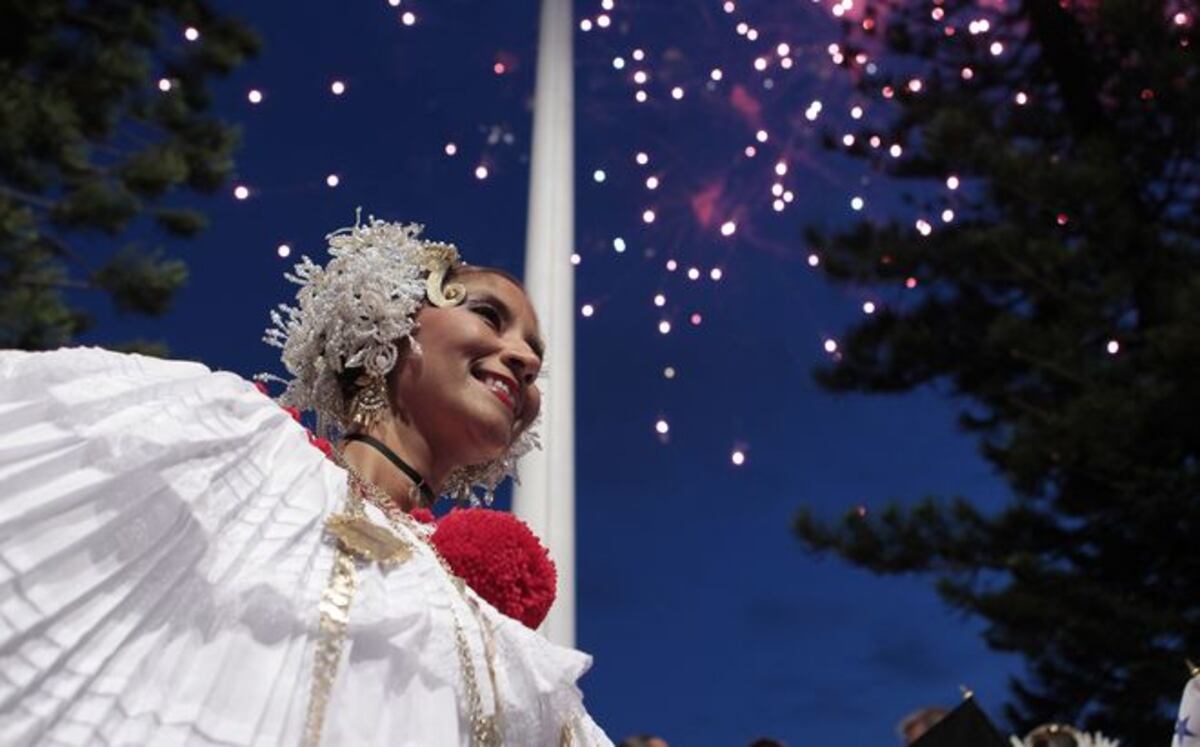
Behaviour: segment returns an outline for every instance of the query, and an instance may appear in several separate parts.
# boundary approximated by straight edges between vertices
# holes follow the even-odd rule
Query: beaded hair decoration
[[[423,225],[392,223],[370,217],[366,220],[327,235],[329,262],[323,267],[304,255],[285,278],[299,286],[295,305],[281,304],[270,313],[273,326],[266,330],[263,341],[282,350],[281,359],[291,379],[261,374],[258,379],[280,382],[287,388],[277,399],[281,405],[315,411],[317,435],[335,440],[353,425],[342,384],[348,370],[385,379],[400,361],[400,347],[407,343],[411,356],[422,354],[415,336],[417,312],[426,304],[443,307],[461,304],[467,295],[463,284],[445,281],[463,263],[453,245],[420,239]],[[490,462],[459,468],[449,476],[442,493],[460,501],[479,504],[478,488],[483,490],[483,503],[491,504],[496,487],[509,475],[516,479],[516,460],[540,444],[532,423],[521,432],[503,456]]]

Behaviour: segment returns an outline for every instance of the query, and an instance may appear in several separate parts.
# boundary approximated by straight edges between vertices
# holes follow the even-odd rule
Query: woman
[[[311,745],[610,744],[584,711],[575,681],[590,665],[587,655],[555,646],[490,606],[453,576],[430,542],[430,529],[406,513],[443,493],[463,498],[491,492],[533,442],[542,351],[534,311],[519,284],[501,272],[462,266],[453,247],[419,240],[420,227],[373,221],[330,235],[330,262],[323,269],[305,258],[290,278],[301,286],[295,307],[282,306],[266,339],[281,347],[290,378],[279,404],[315,411],[319,434],[346,437],[330,460],[298,423],[250,382],[200,366],[89,349],[0,354],[0,695],[0,744]]]

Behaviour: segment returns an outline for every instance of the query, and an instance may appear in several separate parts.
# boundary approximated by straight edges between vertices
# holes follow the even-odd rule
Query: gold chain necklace
[[[345,644],[350,606],[357,588],[357,568],[360,563],[378,562],[383,567],[400,564],[412,556],[412,544],[400,537],[407,532],[428,548],[444,571],[448,581],[475,618],[480,629],[483,653],[493,693],[493,715],[485,714],[474,662],[461,618],[452,598],[449,605],[455,628],[455,644],[467,694],[472,743],[480,747],[497,747],[502,743],[497,721],[500,712],[489,626],[478,608],[466,593],[464,581],[455,575],[437,549],[424,535],[416,520],[398,508],[384,491],[357,473],[338,455],[337,463],[351,476],[344,512],[329,517],[325,526],[337,540],[334,561],[320,604],[319,638],[315,654],[313,680],[302,745],[316,747],[320,742],[326,711]],[[362,505],[365,498],[383,512],[391,528],[375,525],[366,515]]]

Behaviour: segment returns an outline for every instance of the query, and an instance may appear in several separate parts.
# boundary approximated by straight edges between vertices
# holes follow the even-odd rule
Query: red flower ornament
[[[335,461],[332,444],[327,440],[316,436],[310,430],[308,433],[309,442],[323,453],[329,459]]]
[[[483,508],[453,509],[439,521],[431,540],[455,574],[461,578],[484,599],[504,614],[534,629],[541,624],[555,599],[557,574],[548,552],[527,525],[510,513]]]

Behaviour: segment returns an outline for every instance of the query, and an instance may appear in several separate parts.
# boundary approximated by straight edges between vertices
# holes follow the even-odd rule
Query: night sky
[[[676,745],[738,745],[768,734],[794,745],[894,745],[897,720],[917,706],[954,703],[965,683],[995,715],[1016,660],[986,651],[978,627],[941,607],[927,578],[875,578],[835,560],[810,557],[790,532],[790,517],[803,505],[833,519],[855,507],[962,494],[987,507],[1004,501],[1008,492],[954,425],[956,403],[934,389],[903,396],[835,396],[817,389],[810,373],[866,302],[887,303],[904,290],[836,289],[821,277],[818,249],[803,242],[805,224],[833,227],[903,209],[896,186],[867,173],[864,164],[821,148],[820,132],[850,121],[851,82],[829,61],[837,30],[828,2],[745,0],[728,14],[719,0],[618,0],[602,27],[600,0],[575,5],[577,154],[578,642],[596,661],[582,683],[590,710],[615,741],[634,733],[656,733]],[[323,261],[325,233],[353,223],[356,207],[381,218],[425,223],[428,237],[455,242],[470,262],[522,271],[537,19],[536,2],[374,1],[222,4],[254,27],[266,41],[263,54],[216,87],[215,110],[244,129],[236,181],[216,196],[172,198],[208,211],[213,226],[197,240],[171,246],[189,265],[192,279],[165,320],[135,320],[99,307],[97,329],[83,341],[102,345],[138,336],[168,342],[173,355],[246,375],[280,372],[276,351],[260,341],[270,307],[295,293],[281,275],[303,253]],[[249,199],[234,199],[237,185],[249,188]]]

